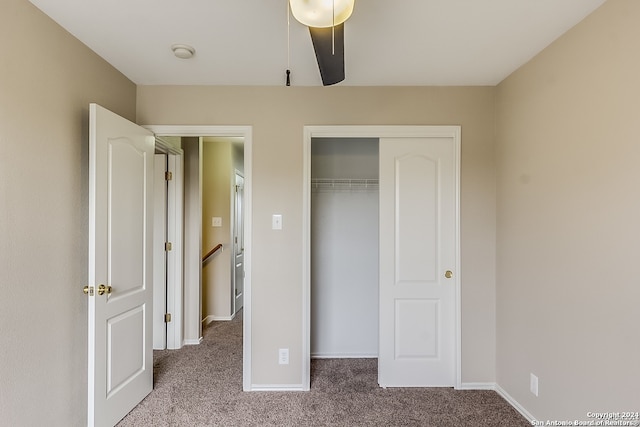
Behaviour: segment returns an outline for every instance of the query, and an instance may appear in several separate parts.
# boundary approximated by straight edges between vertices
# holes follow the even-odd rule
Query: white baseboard
[[[252,384],[250,389],[246,391],[305,391],[305,390],[302,384],[263,384],[255,385],[257,384]]]
[[[501,387],[495,383],[461,383],[460,387],[457,388],[457,390],[494,390],[503,398],[515,409],[524,417],[526,418],[528,422],[532,423],[535,419],[524,407],[511,396]]]
[[[214,321],[230,321],[234,319],[235,317],[235,313],[234,315],[228,316],[222,316],[210,315],[205,317],[202,321],[203,326],[205,326],[209,324]]]
[[[356,354],[334,353],[311,353],[311,359],[342,359],[357,358],[361,359],[378,358],[378,354]]]
[[[496,384],[495,387],[495,391],[502,397],[532,424],[536,419],[518,402],[506,392],[503,388]]]
[[[479,382],[476,382],[472,383],[461,383],[460,387],[456,388],[458,390],[496,390],[496,384],[491,382],[485,383]]]
[[[202,343],[203,339],[201,336],[199,339],[189,339],[185,340],[184,344],[187,345],[198,345]]]

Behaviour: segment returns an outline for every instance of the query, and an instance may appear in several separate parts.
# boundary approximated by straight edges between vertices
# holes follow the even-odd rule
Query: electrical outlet
[[[279,364],[282,365],[288,365],[289,363],[289,349],[287,348],[281,348],[283,349],[279,349]]]
[[[532,373],[530,375],[530,389],[531,393],[535,395],[537,398],[538,394],[538,377]]]

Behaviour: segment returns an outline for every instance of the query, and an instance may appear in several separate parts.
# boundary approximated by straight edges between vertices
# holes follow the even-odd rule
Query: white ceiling
[[[345,56],[346,80],[339,85],[495,85],[602,4],[603,0],[357,0],[352,17],[345,24]],[[29,0],[138,85],[284,85],[287,66],[287,0]],[[290,64],[293,85],[320,86],[321,82],[308,29],[291,17],[290,30]],[[195,46],[196,54],[191,60],[177,59],[169,48],[174,42]]]

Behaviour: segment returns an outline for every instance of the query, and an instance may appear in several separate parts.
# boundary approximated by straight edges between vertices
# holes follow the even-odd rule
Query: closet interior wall
[[[317,358],[378,357],[378,173],[379,163],[378,150],[379,142],[377,138],[312,138],[311,164],[311,356]]]

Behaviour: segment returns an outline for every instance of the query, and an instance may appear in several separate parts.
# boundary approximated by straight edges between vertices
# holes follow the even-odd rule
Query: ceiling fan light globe
[[[310,27],[323,28],[330,27],[344,23],[352,15],[355,0],[290,0],[291,11],[296,20]],[[333,15],[335,9],[335,16]]]

